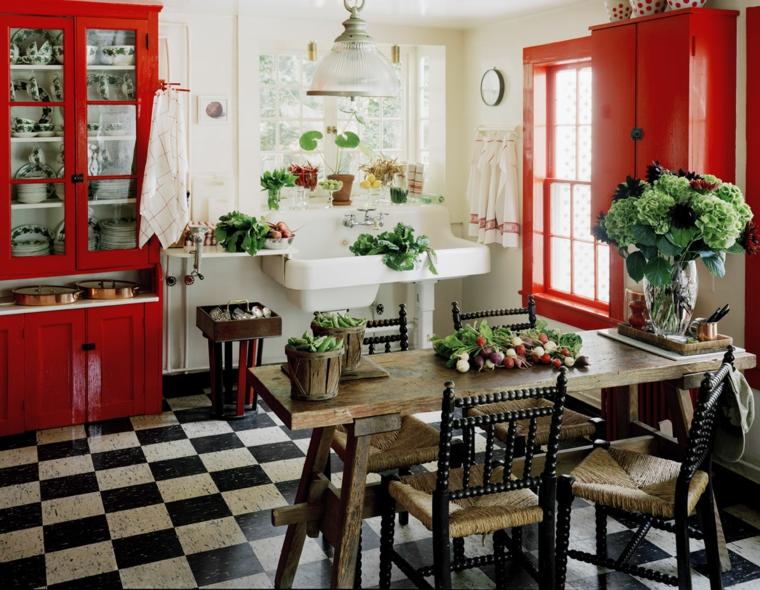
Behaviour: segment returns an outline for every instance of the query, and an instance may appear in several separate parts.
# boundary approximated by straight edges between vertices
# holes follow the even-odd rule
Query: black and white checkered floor
[[[263,406],[258,414],[231,421],[210,420],[206,394],[166,399],[164,414],[0,438],[0,587],[141,588],[271,588],[285,530],[271,527],[269,509],[292,502],[309,438],[309,432],[291,433]],[[740,504],[727,507],[722,515],[734,569],[723,578],[727,586],[747,589],[760,587],[760,512]],[[656,586],[621,574],[601,572],[591,565],[570,561],[567,587],[622,589]],[[320,541],[307,538],[295,587],[329,587],[330,563]],[[633,559],[675,573],[675,547],[672,535],[652,531]],[[400,552],[415,562],[431,563],[430,533],[411,518],[409,526],[395,528]],[[363,525],[363,583],[366,588],[378,585],[379,518]],[[573,546],[593,549],[593,508],[579,504],[573,514]],[[455,588],[493,588],[493,570],[485,568],[454,575]],[[710,587],[704,573],[702,543],[692,542],[695,589]],[[625,524],[610,518],[609,538],[612,549],[623,546],[632,533]],[[472,538],[467,541],[467,553],[473,555],[490,551],[489,539]],[[514,566],[511,588],[535,588],[531,579]],[[395,567],[393,577],[398,588],[412,586]],[[525,532],[526,547],[536,550],[535,531]],[[340,480],[341,463],[333,456],[333,481]],[[432,423],[438,417],[432,414],[423,416]]]

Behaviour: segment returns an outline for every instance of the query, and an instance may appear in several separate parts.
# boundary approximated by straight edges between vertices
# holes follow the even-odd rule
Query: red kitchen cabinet
[[[24,327],[23,316],[0,316],[0,433],[16,433],[24,430],[24,393],[23,389],[24,377],[24,356],[23,333]]]
[[[593,27],[591,38],[593,75],[592,202],[592,219],[609,207],[616,185],[629,176],[645,177],[647,165],[655,159],[672,170],[681,168],[708,172],[729,181],[733,180],[735,172],[736,11],[709,9],[686,9]],[[614,252],[611,256],[610,289],[610,315],[616,319],[623,319],[624,275],[622,259]]]
[[[91,309],[87,311],[87,341],[84,345],[87,349],[87,422],[144,413],[145,404],[145,309],[143,305],[126,305]]]
[[[86,373],[85,352],[83,348],[85,332],[85,313],[79,310],[25,314],[24,336],[26,408],[26,429],[40,429],[85,422],[86,414]]]

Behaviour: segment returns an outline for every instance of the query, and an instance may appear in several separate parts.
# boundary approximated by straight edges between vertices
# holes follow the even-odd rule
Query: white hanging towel
[[[182,98],[178,92],[170,88],[156,91],[154,101],[146,167],[142,187],[140,212],[141,218],[139,246],[143,247],[155,233],[163,248],[167,248],[179,238],[190,220],[187,201],[187,172],[188,168]]]
[[[467,194],[470,207],[469,235],[476,237],[480,243],[489,244],[493,243],[500,244],[504,247],[517,247],[519,242],[517,167],[516,144],[513,139],[495,140],[487,140],[475,138],[474,148]]]

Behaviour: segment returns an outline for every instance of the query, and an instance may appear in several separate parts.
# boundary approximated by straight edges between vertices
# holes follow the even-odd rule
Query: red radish
[[[542,333],[539,336],[539,340],[542,344],[546,344],[549,340],[548,336],[546,334]]]
[[[503,364],[505,368],[510,369],[514,368],[516,364],[515,358],[511,357],[505,357]]]
[[[478,336],[475,341],[477,346],[481,348],[485,347],[487,343],[487,342],[486,338],[482,336]]]
[[[283,236],[282,232],[275,230],[271,230],[270,233],[270,238],[273,239],[281,239]]]
[[[551,356],[547,353],[545,353],[540,359],[543,364],[550,364],[552,359],[551,360]]]
[[[283,238],[289,238],[293,235],[291,231],[286,229],[283,229],[281,232]]]
[[[515,347],[515,352],[516,352],[518,356],[524,357],[526,352],[525,346],[521,344]]]
[[[566,347],[562,347],[559,352],[563,356],[570,356],[570,352],[568,348]]]
[[[561,368],[563,364],[561,359],[557,358],[553,358],[555,359],[552,359],[552,363],[553,367],[557,369]]]

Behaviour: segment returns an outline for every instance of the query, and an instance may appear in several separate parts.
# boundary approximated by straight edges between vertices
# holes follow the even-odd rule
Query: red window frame
[[[609,303],[598,301],[598,293],[593,300],[553,289],[548,285],[551,269],[549,241],[551,237],[549,200],[551,184],[561,180],[553,177],[553,149],[550,130],[552,124],[552,73],[564,67],[585,66],[591,64],[591,37],[586,37],[527,48],[523,51],[524,73],[523,148],[523,282],[522,295],[525,302],[530,293],[538,300],[538,314],[585,329],[598,329],[612,326]],[[571,184],[590,184],[576,179],[568,179]],[[543,248],[543,255],[536,251],[539,243]]]

